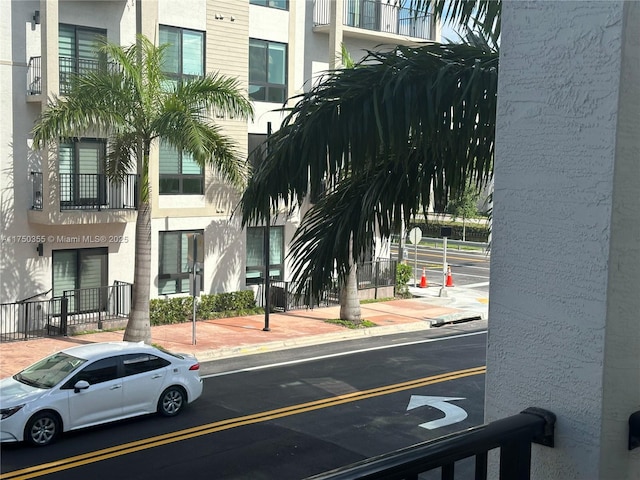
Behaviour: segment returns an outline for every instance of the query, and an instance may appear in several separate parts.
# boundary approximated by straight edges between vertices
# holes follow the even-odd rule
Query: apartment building
[[[104,173],[105,139],[79,138],[46,151],[32,150],[32,127],[52,96],[64,96],[69,87],[69,75],[98,68],[105,63],[92,48],[97,34],[122,45],[132,44],[139,31],[157,43],[168,43],[172,61],[167,73],[174,78],[214,71],[237,78],[255,104],[255,119],[248,121],[230,118],[216,118],[244,155],[265,140],[268,122],[276,131],[283,117],[277,110],[289,98],[304,91],[326,70],[335,66],[342,42],[356,60],[368,50],[437,39],[440,35],[430,16],[416,15],[391,0],[16,0],[0,2],[0,33],[5,40],[0,47],[0,93],[3,114],[0,123],[0,209],[2,244],[0,255],[0,303],[59,296],[65,291],[133,282],[137,179],[133,173],[121,182],[111,182]],[[240,194],[218,180],[215,174],[159,142],[152,149],[150,172],[152,216],[152,240],[151,291],[154,298],[189,293],[188,239],[191,233],[202,234],[204,252],[201,290],[205,293],[242,290],[263,281],[265,268],[262,250],[264,229],[260,226],[241,229],[239,216],[233,216]],[[271,277],[287,281],[286,247],[300,221],[299,215],[280,211],[271,230]]]

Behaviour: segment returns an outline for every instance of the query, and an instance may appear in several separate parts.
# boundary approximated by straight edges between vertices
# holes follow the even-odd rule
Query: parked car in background
[[[112,342],[91,344],[69,348],[48,356],[9,378],[0,380],[0,442],[25,441],[34,446],[47,446],[63,432],[156,412],[163,416],[176,416],[185,406],[201,396],[203,388],[197,359],[191,355],[170,353],[142,343]]]

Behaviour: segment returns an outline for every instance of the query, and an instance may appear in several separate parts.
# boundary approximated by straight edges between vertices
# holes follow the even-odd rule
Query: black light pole
[[[270,297],[270,204],[269,206],[266,218],[266,223],[264,231],[264,237],[263,241],[265,273],[264,278],[264,291],[265,299],[264,303],[265,313],[265,325],[262,331],[270,331],[269,324],[270,304],[271,306]],[[269,141],[272,131],[272,127],[271,122],[267,122],[267,142],[266,151],[268,154],[269,148]],[[270,202],[269,198],[267,201]]]

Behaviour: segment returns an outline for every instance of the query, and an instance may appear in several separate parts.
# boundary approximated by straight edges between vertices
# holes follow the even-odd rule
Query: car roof
[[[102,357],[106,354],[133,353],[139,352],[158,353],[158,349],[143,342],[131,342],[122,341],[118,342],[104,342],[94,343],[67,348],[63,352],[73,356],[87,360],[91,360]]]

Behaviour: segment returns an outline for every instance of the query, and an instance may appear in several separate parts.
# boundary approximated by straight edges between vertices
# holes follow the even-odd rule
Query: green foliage
[[[196,314],[199,320],[218,318],[227,318],[233,316],[238,316],[261,313],[263,309],[256,307],[254,296],[251,290],[244,291],[204,295],[198,299]],[[192,320],[193,308],[192,297],[179,297],[164,299],[153,299],[150,303],[150,317],[152,326],[187,322]]]
[[[478,217],[478,212],[477,203],[479,196],[478,189],[469,181],[460,192],[457,192],[449,202],[446,208],[446,212],[452,215],[454,221],[458,218],[462,218],[463,220]]]
[[[150,322],[152,326],[161,325],[181,323],[189,320],[192,314],[192,297],[176,297],[178,298],[156,299],[150,300]]]
[[[338,319],[328,319],[324,322],[346,327],[345,328],[353,329],[368,328],[377,326],[377,324],[367,320],[362,320],[359,322],[353,322],[348,320]]]
[[[406,264],[398,263],[396,271],[396,295],[402,298],[406,298],[410,296],[408,288],[408,283],[412,276],[412,267]]]

